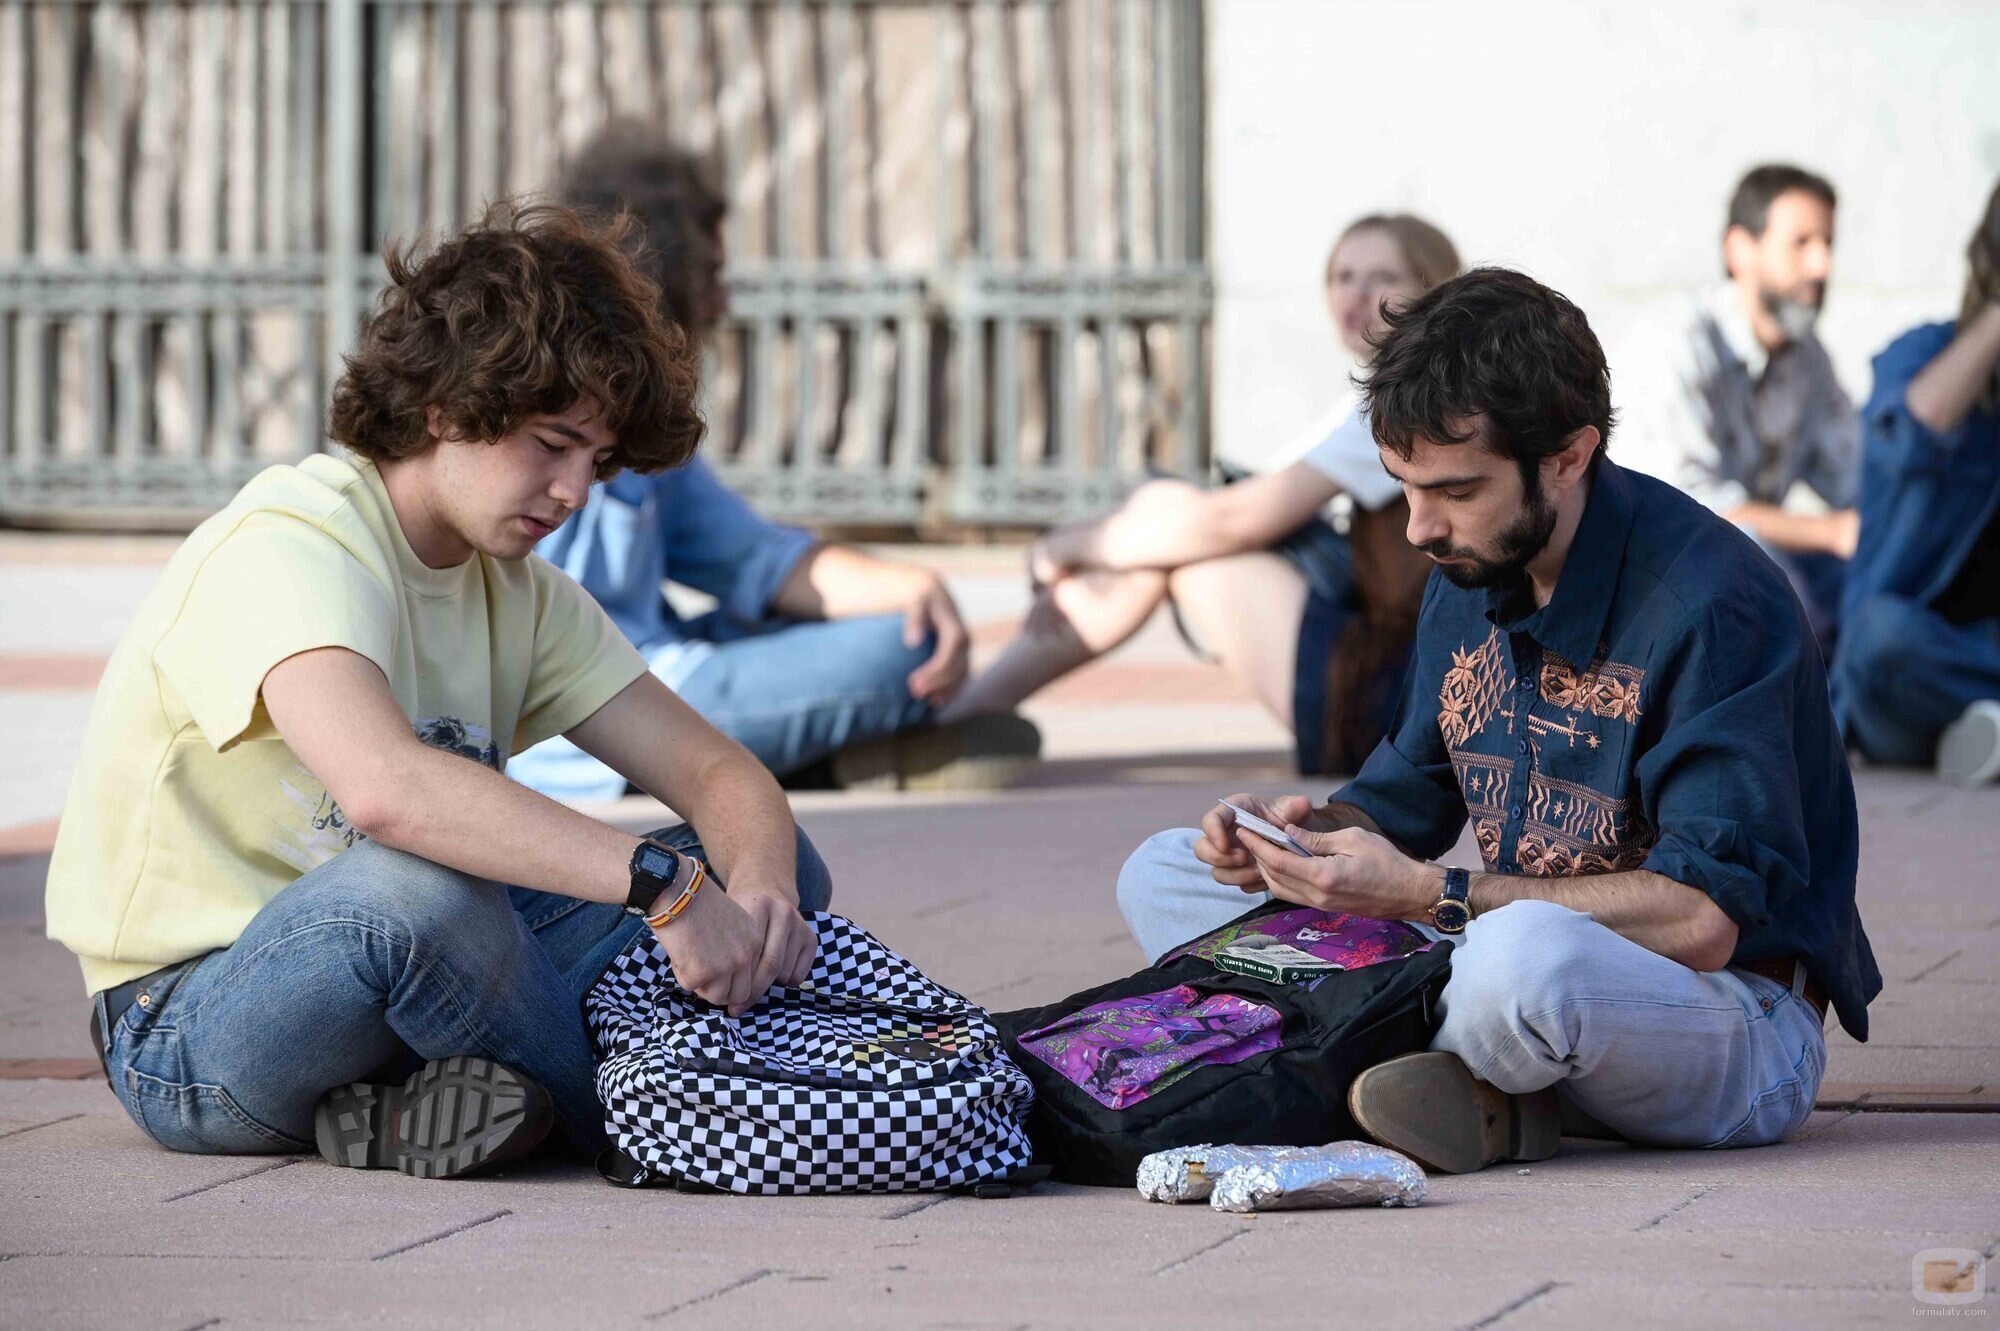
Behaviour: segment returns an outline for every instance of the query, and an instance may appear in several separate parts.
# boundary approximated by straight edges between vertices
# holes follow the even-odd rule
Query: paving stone
[[[579,1165],[530,1164],[489,1180],[440,1185],[289,1157],[178,1156],[150,1145],[90,1069],[75,962],[41,934],[47,828],[18,844],[0,841],[0,1326],[644,1326],[954,1327],[1244,1325],[1743,1327],[1908,1324],[1910,1258],[1930,1246],[2000,1253],[2000,1115],[1816,1112],[1794,1140],[1757,1151],[1676,1153],[1570,1140],[1552,1161],[1434,1180],[1424,1208],[1236,1216],[1144,1204],[1132,1191],[1049,1187],[1010,1201],[900,1197],[741,1199],[613,1190]],[[1192,824],[1216,797],[1235,789],[1325,794],[1335,782],[1289,776],[1282,732],[1252,704],[1176,701],[1056,703],[1041,706],[1052,758],[1028,789],[976,796],[798,795],[794,808],[835,872],[837,904],[940,979],[997,1008],[1040,1003],[1140,965],[1111,895],[1119,865],[1153,831]],[[2000,1088],[2000,906],[1985,866],[2000,862],[2000,794],[1944,790],[1922,774],[1861,771],[1862,908],[1888,980],[1867,1046],[1830,1034],[1828,1095],[1946,1105]],[[9,642],[6,606],[47,603],[45,592],[0,572],[0,652],[101,652],[113,612],[157,575],[148,565],[94,578],[50,642]],[[30,781],[42,806],[81,716],[69,694],[15,692],[0,699],[33,724],[10,731],[10,781]],[[1025,600],[1014,551],[952,573],[977,622],[1018,615]],[[1198,680],[1170,627],[1154,622],[1113,663],[1151,679]],[[653,827],[671,816],[646,800],[606,806],[621,826]],[[53,815],[0,801],[8,828]],[[7,1078],[6,1070],[79,1072],[66,1080]]]
[[[0,1059],[0,1080],[80,1080],[103,1076],[98,1060],[86,1058],[37,1058],[23,1059]]]

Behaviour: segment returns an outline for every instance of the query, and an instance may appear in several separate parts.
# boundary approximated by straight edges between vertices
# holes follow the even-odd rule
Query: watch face
[[[1449,933],[1462,932],[1471,917],[1466,906],[1458,902],[1448,900],[1437,903],[1433,910],[1434,926],[1442,932]]]
[[[644,845],[638,861],[640,870],[648,875],[670,883],[678,869],[678,857],[674,852],[651,845]]]

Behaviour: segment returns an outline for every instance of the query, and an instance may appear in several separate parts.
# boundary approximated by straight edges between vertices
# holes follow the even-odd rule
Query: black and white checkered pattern
[[[858,926],[836,915],[809,914],[820,939],[818,959],[803,986],[773,989],[759,1005],[737,1019],[677,986],[668,958],[650,932],[610,966],[588,996],[585,1010],[600,1059],[596,1084],[616,1146],[654,1172],[738,1193],[787,1194],[941,1189],[1008,1175],[1030,1163],[1025,1123],[1033,1092],[985,1011],[929,979]]]

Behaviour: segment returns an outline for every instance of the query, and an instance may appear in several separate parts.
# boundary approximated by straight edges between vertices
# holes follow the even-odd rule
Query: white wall
[[[1210,0],[1211,218],[1217,282],[1216,446],[1244,462],[1273,457],[1323,410],[1351,370],[1325,315],[1318,282],[1329,242],[1349,218],[1373,210],[1412,210],[1443,226],[1468,260],[1520,267],[1576,299],[1613,356],[1615,398],[1619,336],[1645,306],[1718,280],[1721,221],[1734,180],[1759,160],[1790,160],[1831,177],[1841,195],[1834,278],[1821,328],[1851,395],[1866,395],[1869,357],[1909,323],[1955,314],[1966,239],[2000,170],[2000,3],[1983,0],[1891,0],[1570,4],[1483,0]]]

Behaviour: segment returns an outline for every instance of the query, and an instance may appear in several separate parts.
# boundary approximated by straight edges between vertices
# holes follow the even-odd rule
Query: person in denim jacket
[[[1996,186],[1968,246],[1969,274],[1958,320],[1921,326],[1898,337],[1874,361],[1874,390],[1862,414],[1865,431],[1860,536],[1847,587],[1845,633],[1834,663],[1835,704],[1847,741],[1872,762],[1906,765],[1934,762],[1942,778],[1972,786],[2000,777],[2000,186]]]
[[[1009,711],[940,726],[937,712],[960,691],[968,674],[970,639],[951,594],[933,569],[878,558],[763,517],[699,458],[657,475],[622,473],[593,486],[587,505],[536,549],[593,594],[667,687],[791,786],[984,787],[1010,784],[1027,773],[1040,753],[1040,735],[1031,723]],[[571,163],[561,189],[566,202],[592,213],[631,212],[644,232],[644,260],[661,289],[664,315],[697,340],[710,336],[727,311],[722,224],[727,204],[696,157],[635,124],[609,128]],[[621,776],[559,735],[515,758],[509,773],[544,794],[569,801],[613,799],[627,789]],[[713,610],[684,618],[661,594],[668,580],[714,598]]]

